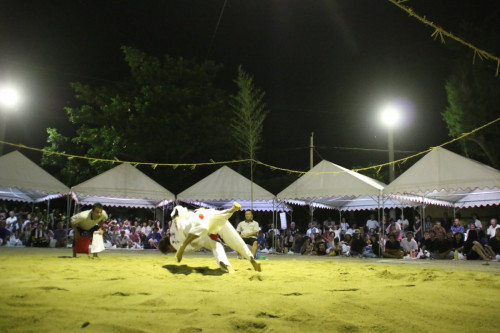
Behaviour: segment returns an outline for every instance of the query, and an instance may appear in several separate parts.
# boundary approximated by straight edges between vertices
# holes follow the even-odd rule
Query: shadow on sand
[[[219,276],[225,274],[225,272],[220,269],[212,269],[205,266],[206,267],[190,267],[186,265],[164,265],[163,267],[173,274],[179,274],[188,275],[194,273],[198,273],[204,275],[208,275]]]

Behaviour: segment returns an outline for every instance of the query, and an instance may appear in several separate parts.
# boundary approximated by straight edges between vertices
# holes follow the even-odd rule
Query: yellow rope
[[[417,14],[410,8],[403,5],[402,3],[407,1],[405,0],[387,0],[406,12],[412,17],[414,17],[423,23],[435,29],[431,35],[435,40],[439,37],[442,43],[445,43],[445,36],[450,38],[458,42],[463,45],[468,47],[474,51],[473,60],[473,64],[477,55],[481,60],[485,59],[489,59],[497,62],[496,72],[495,76],[498,76],[500,67],[500,58],[492,54],[477,47],[470,43],[465,41],[459,37],[445,30],[441,27],[430,21],[424,17]]]
[[[123,161],[117,158],[111,159],[94,158],[85,156],[73,155],[65,153],[54,152],[32,147],[30,147],[20,144],[15,144],[3,141],[0,141],[0,143],[20,148],[41,152],[50,155],[54,155],[67,157],[69,159],[77,158],[87,160],[92,164],[99,162],[122,163],[128,163],[135,166],[142,165],[146,165],[155,169],[159,166],[166,166],[176,168],[182,166],[186,166],[192,169],[196,168],[197,166],[216,165],[243,163],[253,162],[273,170],[283,171],[292,174],[337,174],[346,172],[347,171],[325,172],[315,172],[294,170],[273,166],[257,160],[251,159],[247,159],[224,161],[214,161],[198,163],[155,163],[145,162]],[[352,171],[358,172],[373,169],[380,171],[381,168],[393,164],[404,163],[408,160],[427,153],[438,147],[442,147],[464,138],[497,122],[500,121],[500,117],[471,131],[463,134],[458,137],[434,147],[428,149],[407,157],[391,162],[375,165],[369,167],[353,169]]]

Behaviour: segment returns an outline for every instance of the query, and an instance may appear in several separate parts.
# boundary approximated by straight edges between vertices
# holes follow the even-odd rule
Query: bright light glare
[[[389,127],[393,127],[399,123],[400,119],[400,109],[393,105],[388,105],[382,109],[381,118],[382,121],[385,125]]]
[[[19,95],[17,91],[15,89],[11,88],[3,88],[1,89],[0,90],[0,103],[8,107],[13,107],[17,105],[19,101]]]

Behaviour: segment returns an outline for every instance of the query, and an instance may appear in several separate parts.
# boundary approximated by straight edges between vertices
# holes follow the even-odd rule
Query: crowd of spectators
[[[433,221],[432,217],[426,216],[424,223],[417,214],[411,222],[401,214],[397,220],[387,216],[383,217],[383,223],[379,223],[372,213],[364,224],[351,223],[344,217],[337,223],[329,218],[322,223],[314,222],[308,224],[307,230],[300,230],[295,222],[291,222],[288,228],[284,230],[271,227],[266,231],[261,228],[257,236],[259,253],[276,253],[302,255],[315,255],[399,258],[442,259],[468,259],[497,260],[500,256],[500,226],[495,218],[490,219],[484,226],[476,214],[466,223],[457,218],[452,222],[445,219]],[[4,204],[0,209],[0,242],[2,246],[55,247],[72,247],[73,230],[66,228],[66,217],[56,210],[48,214],[37,207],[32,211],[24,207],[7,210]],[[116,218],[108,220],[103,227],[103,239],[105,248],[156,249],[161,238],[168,235],[170,222],[163,228],[160,221]]]
[[[36,206],[31,213],[30,207],[14,208],[10,211],[3,205],[0,209],[0,242],[1,246],[22,247],[71,247],[73,242],[73,231],[70,224],[67,223],[67,218],[56,209],[48,215],[46,210],[41,210]],[[159,242],[164,234],[160,221],[146,220],[139,218],[129,220],[117,218],[118,219],[110,219],[103,225],[103,239],[105,248],[152,249],[157,249]]]
[[[315,222],[309,223],[307,230],[301,232],[293,221],[287,230],[271,229],[265,233],[261,231],[258,238],[260,253],[267,252],[289,254],[345,256],[421,259],[467,259],[498,260],[500,256],[500,228],[495,217],[490,219],[485,227],[475,214],[468,223],[464,223],[458,218],[453,222],[441,220],[433,221],[432,217],[427,216],[424,223],[417,214],[411,224],[402,214],[397,220],[387,216],[383,217],[384,223],[380,224],[372,213],[365,224],[359,226],[355,223],[349,223],[344,216],[338,224],[329,219],[321,223]]]

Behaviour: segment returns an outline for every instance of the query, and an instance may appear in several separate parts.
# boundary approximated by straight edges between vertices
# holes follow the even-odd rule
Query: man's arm
[[[181,262],[183,254],[184,251],[187,245],[188,245],[194,240],[200,236],[198,236],[190,233],[183,243],[179,248],[177,251],[175,256],[177,260],[177,262]]]

